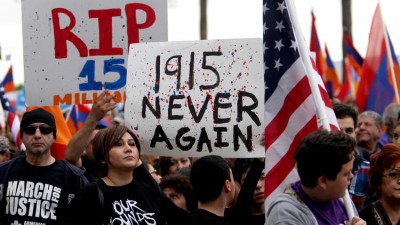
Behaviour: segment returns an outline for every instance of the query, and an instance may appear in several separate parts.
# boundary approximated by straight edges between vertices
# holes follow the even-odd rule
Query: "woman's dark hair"
[[[170,160],[170,157],[162,156],[161,156],[159,160],[159,167],[160,175],[163,177],[167,175],[168,175],[168,170],[169,168],[172,164]]]
[[[101,128],[95,136],[92,143],[93,145],[93,154],[96,161],[101,162],[108,162],[109,164],[109,152],[112,147],[119,141],[120,141],[123,136],[126,132],[130,134],[134,140],[137,148],[140,154],[140,144],[135,134],[130,130],[127,127],[119,125],[109,127],[102,129]]]
[[[240,185],[242,180],[242,175],[247,172],[247,171],[251,166],[251,165],[254,160],[253,158],[239,158],[235,160],[233,164],[232,171],[235,182],[236,180]]]

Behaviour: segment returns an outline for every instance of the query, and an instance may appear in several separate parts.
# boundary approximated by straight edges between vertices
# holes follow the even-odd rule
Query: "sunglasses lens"
[[[37,128],[35,127],[26,127],[24,130],[25,133],[29,135],[31,135],[35,133]]]
[[[53,130],[53,128],[51,127],[39,127],[41,133],[44,134],[50,134]]]
[[[37,127],[33,126],[29,126],[25,128],[24,131],[26,134],[31,135],[35,134],[37,128],[39,128],[39,129],[41,133],[46,135],[51,133],[52,131],[53,133],[53,128],[51,127],[41,127],[43,126]]]

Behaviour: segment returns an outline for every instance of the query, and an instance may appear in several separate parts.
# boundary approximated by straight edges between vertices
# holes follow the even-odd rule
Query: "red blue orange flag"
[[[330,55],[327,47],[325,44],[326,61],[327,65],[326,76],[326,80],[325,84],[327,92],[331,94],[336,96],[338,94],[341,84],[339,77],[334,66],[333,62],[330,57]]]
[[[399,82],[398,74],[392,74],[391,71],[398,71],[398,63],[393,48],[391,47],[389,52],[387,47],[391,45],[389,36],[386,31],[384,22],[383,22],[379,3],[374,14],[371,27],[367,52],[363,66],[360,83],[357,92],[356,101],[360,107],[360,112],[368,110],[373,110],[383,115],[384,108],[389,104],[395,101],[398,97],[397,89],[398,87],[397,82]]]
[[[353,100],[355,100],[358,81],[354,81],[359,78],[356,71],[352,65],[350,65],[348,58],[345,58],[345,68],[344,72],[343,83],[337,96],[342,102],[347,102]]]
[[[11,65],[8,71],[1,84],[4,88],[5,93],[11,92],[16,90],[14,83],[13,76],[12,66]]]
[[[73,105],[70,111],[69,115],[66,120],[66,122],[71,133],[73,135],[81,128],[89,115],[91,109],[87,106],[83,104],[76,104],[78,105]],[[111,122],[109,121],[105,118],[104,118],[98,122],[98,125],[101,125],[106,127],[111,126]]]
[[[347,102],[351,100],[355,100],[358,87],[360,81],[360,77],[364,60],[357,50],[355,48],[347,32],[344,32],[343,35],[344,48],[345,52],[344,66],[345,66],[343,79],[343,83],[339,93],[337,96],[342,102]]]
[[[312,16],[312,23],[311,34],[310,47],[310,51],[315,53],[316,55],[315,60],[317,71],[322,77],[324,84],[326,81],[326,76],[325,76],[327,69],[327,64],[322,50],[320,46],[319,40],[316,28],[315,21],[316,19],[313,12],[311,12]]]
[[[364,60],[354,46],[350,37],[346,32],[343,33],[344,36],[343,37],[345,53],[345,58],[347,58],[349,62],[349,65],[353,67],[356,71],[359,77],[361,74],[362,68]]]
[[[51,153],[54,157],[59,159],[63,159],[65,154],[66,148],[72,136],[68,128],[66,123],[62,112],[59,106],[57,105],[53,105],[55,106],[39,106],[49,112],[54,116],[56,124],[57,130],[56,139],[51,148]],[[38,106],[34,106],[30,107],[27,107],[27,111],[30,111],[39,108]]]

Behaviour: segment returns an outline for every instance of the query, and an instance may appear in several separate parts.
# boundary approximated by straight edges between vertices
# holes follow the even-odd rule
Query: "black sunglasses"
[[[31,135],[35,134],[36,131],[39,127],[40,132],[45,135],[49,134],[53,132],[53,128],[49,126],[27,126],[26,128],[25,126],[24,133],[25,133],[29,135]]]

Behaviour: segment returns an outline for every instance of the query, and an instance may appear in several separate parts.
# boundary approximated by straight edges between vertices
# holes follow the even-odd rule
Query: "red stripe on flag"
[[[285,129],[290,117],[293,113],[304,101],[307,97],[311,95],[311,90],[308,88],[303,88],[309,86],[307,76],[304,76],[295,86],[291,91],[286,97],[280,111],[279,111],[274,119],[266,126],[265,131],[275,131],[270,133],[265,141],[265,148],[268,149],[272,143],[274,143],[276,140],[282,133]]]
[[[322,100],[324,101],[325,105],[329,107],[330,108],[332,108],[331,103],[329,96],[324,87],[321,87],[319,84],[318,86],[319,90],[321,94]]]
[[[269,196],[283,181],[294,167],[295,165],[295,161],[293,155],[296,149],[302,138],[311,132],[316,130],[317,125],[317,121],[316,116],[313,116],[307,123],[296,135],[293,140],[290,144],[288,151],[286,153],[274,167],[266,174],[265,178],[266,182],[265,189],[265,197]]]

